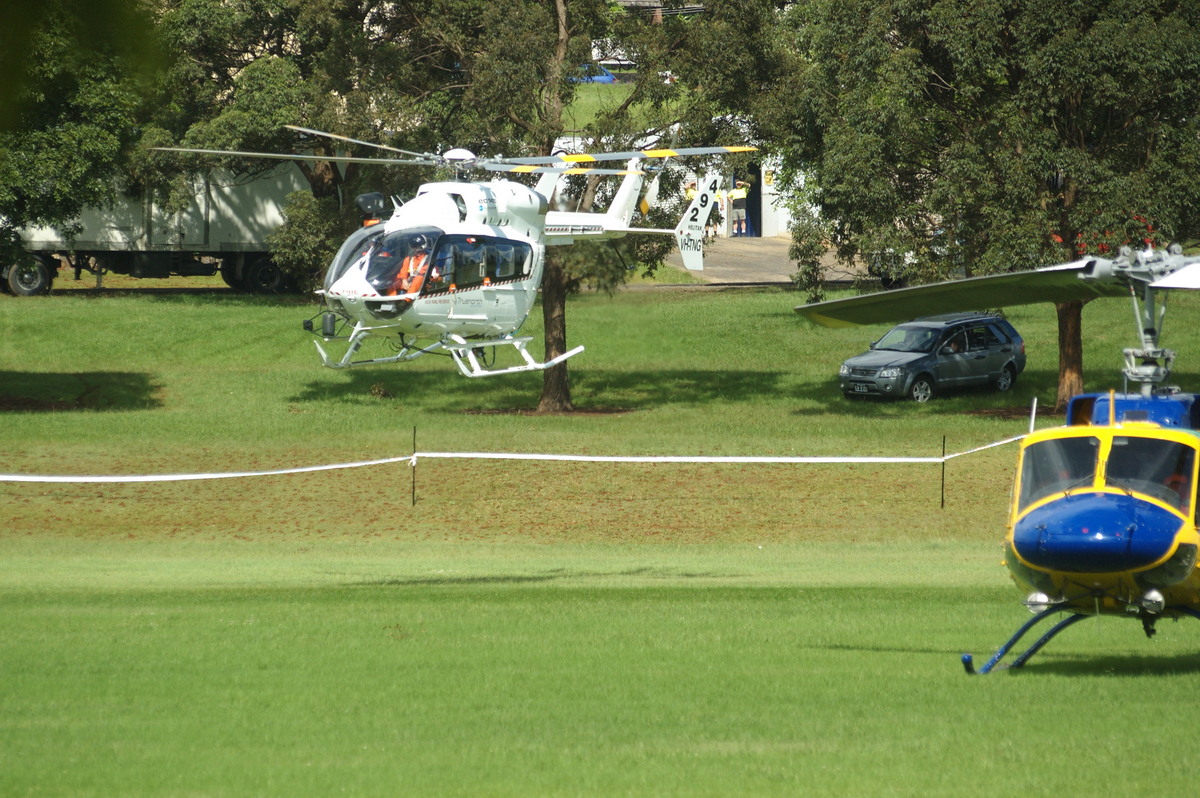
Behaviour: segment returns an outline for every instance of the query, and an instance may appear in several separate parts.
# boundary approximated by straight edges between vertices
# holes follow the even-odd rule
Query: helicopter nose
[[[1013,546],[1022,559],[1034,566],[1061,572],[1092,573],[1112,573],[1148,567],[1170,553],[1182,524],[1179,517],[1158,506],[1125,494],[1089,493],[1064,497],[1033,510],[1014,525]]]

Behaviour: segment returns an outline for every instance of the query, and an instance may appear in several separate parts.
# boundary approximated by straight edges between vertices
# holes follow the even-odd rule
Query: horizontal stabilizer
[[[1085,301],[1099,297],[1128,296],[1129,288],[1125,283],[1115,280],[1080,279],[1085,274],[1090,275],[1093,262],[1088,259],[1031,271],[978,277],[899,289],[795,307],[796,312],[808,320],[826,327],[838,327],[903,321],[922,316],[958,311],[1047,302]]]

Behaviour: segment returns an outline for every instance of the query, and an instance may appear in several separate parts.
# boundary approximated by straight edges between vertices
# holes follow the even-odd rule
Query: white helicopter
[[[720,175],[707,174],[674,231],[630,227],[646,175],[634,167],[639,160],[754,151],[750,146],[680,148],[522,158],[478,158],[468,150],[454,149],[440,155],[410,152],[306,128],[287,126],[299,132],[404,155],[404,159],[254,153],[237,151],[161,148],[170,151],[296,160],[453,166],[460,180],[423,184],[414,198],[402,204],[394,201],[389,219],[357,229],[342,245],[328,268],[321,293],[328,309],[321,314],[321,335],[326,342],[337,339],[340,323],[352,325],[344,353],[335,359],[316,341],[324,366],[338,368],[408,361],[439,350],[449,353],[464,376],[477,377],[546,369],[584,350],[582,345],[542,363],[525,349],[532,338],[515,336],[532,309],[543,275],[546,246],[569,245],[580,239],[615,239],[631,233],[674,234],[686,269],[702,270],[704,229],[720,188]],[[624,179],[605,213],[550,211],[550,201],[563,174],[620,174]],[[474,169],[543,175],[534,188],[501,178],[485,182],[466,181],[461,176]],[[486,349],[511,345],[524,361],[516,366],[494,369],[486,366]],[[371,336],[389,339],[396,351],[386,356],[355,360],[356,353]],[[378,218],[388,212],[387,201],[380,193],[359,196],[360,211]],[[601,169],[584,164],[627,160],[624,169]]]

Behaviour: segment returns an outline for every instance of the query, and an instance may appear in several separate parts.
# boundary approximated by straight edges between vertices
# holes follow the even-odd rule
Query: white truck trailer
[[[278,291],[286,284],[285,274],[271,261],[266,236],[284,222],[282,211],[288,193],[308,189],[308,183],[295,165],[288,162],[269,172],[245,177],[218,170],[194,178],[195,193],[181,212],[169,212],[149,189],[140,196],[119,197],[111,207],[90,207],[76,220],[78,233],[70,238],[47,226],[21,229],[25,254],[14,263],[0,263],[0,289],[22,297],[49,292],[60,265],[94,274],[100,282],[105,273],[126,274],[141,278],[162,278],[174,275],[205,276],[220,273],[229,286],[252,291]]]

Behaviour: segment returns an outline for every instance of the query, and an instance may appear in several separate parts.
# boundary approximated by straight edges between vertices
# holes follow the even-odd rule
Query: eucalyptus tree
[[[789,79],[758,106],[759,116],[797,184],[804,174],[805,197],[820,213],[797,228],[798,247],[826,238],[845,259],[877,253],[904,253],[913,277],[929,279],[952,273],[987,274],[1069,260],[1147,238],[1185,239],[1197,234],[1200,215],[1200,4],[1155,0],[1138,4],[1119,0],[799,0],[784,12],[780,32]],[[1082,389],[1081,302],[1059,304],[1059,403]],[[819,293],[815,257],[801,264],[801,276]]]

